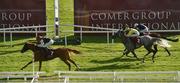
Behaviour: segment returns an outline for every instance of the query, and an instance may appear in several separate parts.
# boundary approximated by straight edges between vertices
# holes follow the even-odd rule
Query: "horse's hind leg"
[[[41,71],[42,61],[39,61],[39,71]]]
[[[148,53],[144,55],[142,62],[143,64],[145,61],[146,56],[150,54],[150,53],[154,51],[153,50],[151,47],[147,46],[145,46],[145,48],[148,52]]]
[[[67,66],[68,64],[69,72],[71,69],[71,64],[66,60],[62,60],[64,61]]]
[[[152,60],[154,64],[155,61],[154,60],[156,52],[157,54],[158,48],[157,50],[157,45],[154,45],[154,50],[152,50],[153,52]]]
[[[73,60],[69,58],[68,60],[76,66],[79,71],[80,68]]]
[[[31,61],[28,63],[23,67],[20,69],[22,70],[28,66],[28,65],[32,63],[32,61]]]
[[[169,56],[171,55],[170,51],[166,48],[164,48],[166,52],[167,52]]]

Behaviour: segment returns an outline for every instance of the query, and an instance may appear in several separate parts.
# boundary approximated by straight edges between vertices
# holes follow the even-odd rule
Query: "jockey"
[[[123,30],[127,33],[125,35],[126,37],[130,37],[135,43],[140,44],[139,35],[140,35],[139,31],[133,28],[131,28],[127,25],[125,25],[125,30]]]
[[[37,46],[43,48],[43,49],[45,53],[46,57],[48,57],[48,56],[53,54],[53,51],[52,53],[50,49],[47,48],[54,43],[54,40],[51,39],[46,37],[39,36],[39,39],[37,38],[38,43]]]
[[[140,35],[148,35],[149,33],[149,31],[148,27],[143,24],[141,24],[135,23],[134,26],[134,28],[138,30],[140,33]]]

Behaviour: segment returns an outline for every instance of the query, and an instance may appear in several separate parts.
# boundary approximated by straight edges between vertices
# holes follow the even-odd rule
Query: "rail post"
[[[12,32],[10,32],[10,46],[12,47],[13,46],[12,43]]]
[[[57,38],[59,38],[59,32],[60,34],[59,29],[59,0],[54,0],[54,20],[55,34],[55,38],[59,39]]]
[[[112,37],[111,39],[112,45],[114,43],[114,39]],[[114,31],[113,29],[112,36],[113,36],[115,32]]]
[[[177,81],[180,82],[180,71],[177,71]]]
[[[116,72],[113,72],[113,83],[115,83],[116,79]]]
[[[64,42],[65,44],[65,48],[67,45],[67,37],[65,33],[65,38]]]
[[[64,79],[65,77],[64,82],[65,83],[69,83],[69,77],[65,76]]]
[[[3,29],[3,38],[4,36],[3,40],[5,44],[6,41],[6,32],[4,27]]]
[[[82,41],[82,27],[80,27],[80,41]]]
[[[107,31],[107,43],[109,46],[109,31]]]

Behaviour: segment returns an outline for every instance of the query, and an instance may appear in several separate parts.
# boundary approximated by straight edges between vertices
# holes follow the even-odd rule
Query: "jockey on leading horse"
[[[47,48],[54,43],[54,40],[51,39],[46,37],[39,36],[36,38],[37,42],[37,46],[41,48],[42,48],[42,49],[48,59],[48,56],[53,54],[53,52],[49,49]]]
[[[134,28],[138,30],[140,32],[140,36],[147,35],[149,35],[149,31],[148,27],[143,24],[141,24],[135,23],[134,26]]]
[[[140,34],[139,31],[133,28],[130,28],[126,23],[125,27],[125,31],[124,29],[125,33],[125,36],[130,38],[135,44],[140,44],[140,39],[139,38]]]
[[[162,38],[163,39],[174,42],[178,42],[180,40],[177,38],[169,38],[165,36],[158,33],[150,33],[148,27],[143,24],[141,24],[135,23],[134,26],[134,28],[138,30],[140,32],[140,36],[144,36],[148,35],[152,37]]]

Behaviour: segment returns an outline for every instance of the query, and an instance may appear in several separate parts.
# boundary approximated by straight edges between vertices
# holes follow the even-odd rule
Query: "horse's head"
[[[21,53],[23,53],[27,51],[28,49],[29,51],[28,43],[25,43],[21,51]]]
[[[113,36],[112,34],[112,39],[114,39],[118,37],[122,37],[124,35],[124,31],[121,29],[119,30],[115,33],[114,34]]]

